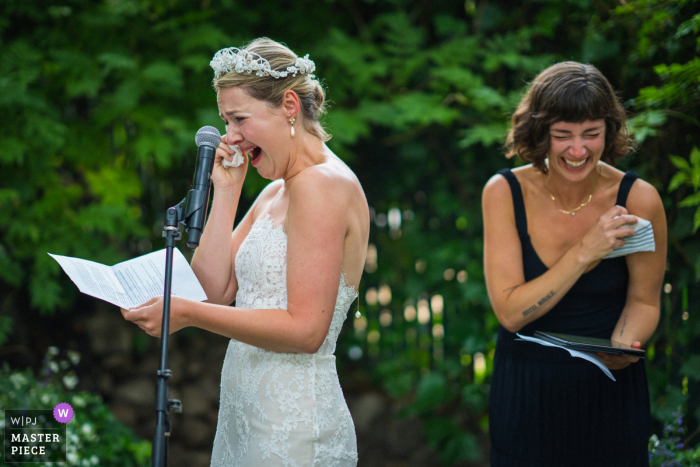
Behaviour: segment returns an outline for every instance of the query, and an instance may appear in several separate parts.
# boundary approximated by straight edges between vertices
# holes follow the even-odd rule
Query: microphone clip
[[[187,227],[190,220],[194,215],[204,216],[208,207],[208,192],[192,189],[181,202],[167,210],[164,228],[162,236],[167,238],[170,231],[174,240],[180,240],[183,236],[179,230],[179,224],[183,224]],[[188,247],[195,248],[198,246],[201,235],[201,229],[187,229],[188,237]]]

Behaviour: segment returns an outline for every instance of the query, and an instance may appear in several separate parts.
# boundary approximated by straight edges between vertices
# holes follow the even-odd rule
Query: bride
[[[232,48],[219,50],[212,61],[219,113],[227,128],[217,152],[212,177],[215,188],[211,214],[191,264],[209,299],[207,304],[172,296],[170,332],[192,325],[231,338],[222,371],[219,415],[211,466],[354,466],[358,462],[354,426],[339,384],[333,352],[350,304],[355,300],[364,264],[369,232],[369,214],[365,195],[355,174],[324,144],[330,137],[317,121],[324,111],[324,91],[312,74],[316,67],[308,57],[300,58],[280,43],[261,37],[242,49]],[[263,177],[271,180],[234,230],[233,226],[248,163]],[[162,297],[122,313],[151,335],[161,334]],[[245,154],[241,166],[225,168],[241,153]]]

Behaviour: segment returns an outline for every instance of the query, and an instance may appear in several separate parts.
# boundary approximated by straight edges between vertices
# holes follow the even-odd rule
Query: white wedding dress
[[[316,354],[282,353],[265,350],[233,340],[229,343],[222,371],[219,415],[211,463],[211,467],[254,467],[261,466],[308,467],[356,466],[358,460],[354,425],[338,381],[334,353],[337,340],[350,305],[357,296],[356,289],[347,285],[344,272],[341,278],[332,322],[324,343]],[[255,222],[236,255],[235,269],[239,287],[235,306],[252,309],[287,309],[286,270],[287,236],[281,225],[274,229],[269,215]]]

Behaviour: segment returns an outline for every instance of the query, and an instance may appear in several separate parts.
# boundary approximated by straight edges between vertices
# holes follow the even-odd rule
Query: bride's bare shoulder
[[[271,182],[267,184],[259,194],[256,200],[256,203],[265,202],[271,200],[281,190],[284,185],[284,179],[279,179]]]
[[[355,198],[359,195],[364,201],[365,197],[360,182],[354,173],[343,161],[336,157],[333,157],[320,164],[315,165],[304,170],[295,177],[290,187],[294,191],[304,192],[311,194],[327,196],[334,199],[351,198]]]

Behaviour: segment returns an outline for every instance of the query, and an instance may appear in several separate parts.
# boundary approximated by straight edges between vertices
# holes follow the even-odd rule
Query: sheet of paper
[[[55,259],[70,278],[77,286],[81,292],[122,307],[129,302],[128,295],[117,279],[110,267],[90,261],[77,258],[48,254]]]
[[[563,349],[570,353],[571,356],[584,359],[598,366],[608,377],[614,381],[616,380],[608,368],[606,367],[601,358],[594,353],[590,352],[584,352],[570,349],[541,339],[529,336],[525,336],[517,333],[515,334],[522,340],[537,343],[541,345],[559,348]]]
[[[78,287],[81,292],[95,297],[124,308],[136,306],[164,293],[166,250],[164,249],[109,267],[105,265],[82,259],[50,254],[59,264]],[[172,295],[199,301],[205,301],[207,297],[183,254],[175,247],[173,255]]]

